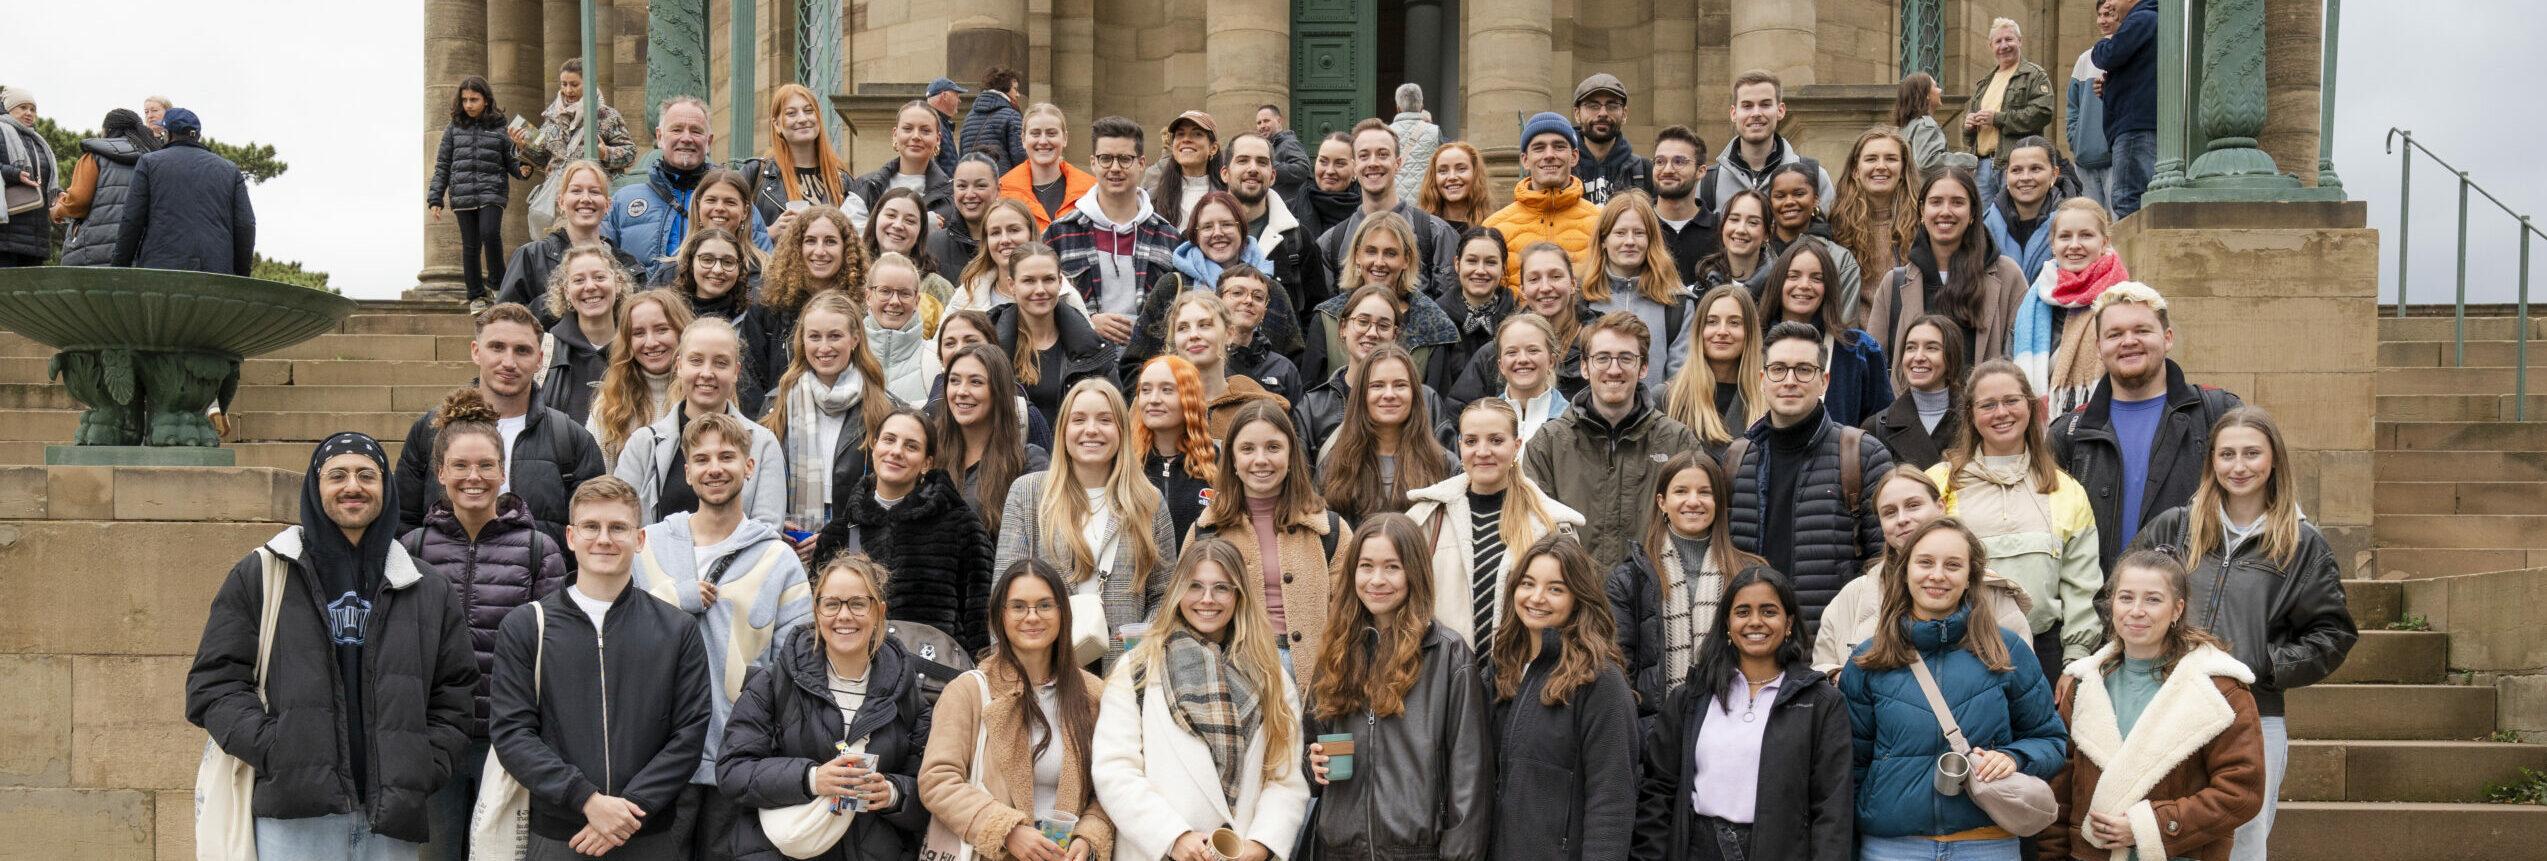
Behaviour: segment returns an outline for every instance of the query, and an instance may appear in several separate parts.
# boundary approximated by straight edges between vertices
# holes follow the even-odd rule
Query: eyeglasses
[[[383,473],[377,469],[365,468],[349,470],[345,468],[336,468],[323,471],[320,476],[326,483],[340,483],[352,478],[366,484],[380,482],[383,478]]]
[[[882,299],[898,302],[906,302],[915,299],[918,295],[917,291],[892,288],[870,288],[870,293]]]
[[[1977,402],[1973,405],[1976,413],[1990,413],[2005,410],[2016,410],[2025,407],[2028,399],[2017,395],[2012,395],[1993,400]]]
[[[1785,381],[1791,374],[1796,382],[1807,383],[1815,381],[1823,370],[1822,366],[1811,364],[1770,364],[1763,369],[1764,377],[1770,381]]]
[[[1684,156],[1670,156],[1668,157],[1658,157],[1653,160],[1656,167],[1688,167],[1699,163],[1692,158]]]
[[[1092,155],[1092,162],[1099,167],[1130,167],[1136,165],[1139,159],[1138,155],[1106,154]]]
[[[1589,101],[1578,104],[1578,107],[1588,109],[1597,113],[1624,113],[1628,106],[1624,101],[1608,100],[1602,101]]]
[[[1357,315],[1346,320],[1347,325],[1383,334],[1394,332],[1397,328],[1397,322],[1391,319],[1382,318],[1365,315]]]
[[[740,262],[738,257],[709,255],[699,255],[694,258],[695,264],[701,268],[713,270],[734,270],[739,268]]]
[[[825,617],[837,617],[845,613],[861,617],[867,617],[871,615],[876,602],[871,596],[856,596],[848,599],[826,598],[818,603],[816,609],[818,614]]]
[[[1586,356],[1584,360],[1588,366],[1603,368],[1634,368],[1641,364],[1645,358],[1640,354],[1630,353],[1603,353]]]
[[[1006,611],[1009,615],[1022,617],[1027,616],[1048,617],[1056,615],[1058,611],[1058,604],[1051,600],[1043,600],[1032,604],[1022,601],[1011,601],[1006,604]]]

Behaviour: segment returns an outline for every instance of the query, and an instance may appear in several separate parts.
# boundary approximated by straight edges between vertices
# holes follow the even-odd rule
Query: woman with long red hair
[[[855,177],[830,140],[824,119],[825,108],[809,87],[791,81],[773,89],[766,109],[771,145],[763,157],[744,160],[737,168],[753,190],[750,201],[772,238],[782,234],[803,207],[790,204],[833,205],[844,212],[856,228],[862,230],[868,220],[869,203],[850,190]]]
[[[1169,513],[1176,536],[1184,536],[1209,502],[1212,477],[1216,471],[1214,442],[1208,431],[1204,385],[1196,366],[1178,355],[1157,356],[1144,363],[1135,383],[1131,405],[1135,420],[1132,430],[1133,449],[1144,456],[1143,474],[1158,491]]]

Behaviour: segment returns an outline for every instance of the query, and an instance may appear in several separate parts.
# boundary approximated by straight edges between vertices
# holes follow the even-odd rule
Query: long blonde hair
[[[1661,241],[1661,222],[1648,197],[1641,193],[1633,192],[1612,197],[1603,208],[1591,241],[1592,247],[1579,286],[1585,302],[1601,302],[1611,299],[1610,276],[1635,277],[1640,295],[1653,302],[1670,308],[1681,296],[1683,288],[1667,244]],[[1620,221],[1631,215],[1639,218],[1647,228],[1649,238],[1641,273],[1612,272],[1605,246],[1605,238]]]
[[[1761,382],[1762,355],[1758,309],[1747,289],[1737,282],[1717,286],[1709,291],[1697,302],[1697,318],[1688,324],[1693,330],[1692,356],[1669,383],[1664,400],[1664,413],[1692,429],[1707,446],[1724,446],[1766,413],[1766,398]],[[1718,302],[1728,299],[1735,301],[1742,317],[1743,345],[1735,380],[1718,380],[1705,354],[1703,338],[1704,320]],[[1714,407],[1715,389],[1721,381],[1735,384],[1743,396],[1744,415],[1730,422]]]
[[[1874,234],[1890,235],[1894,256],[1902,256],[1920,231],[1919,220],[1920,203],[1914,180],[1920,178],[1920,166],[1915,162],[1907,143],[1895,129],[1877,125],[1860,134],[1849,151],[1845,168],[1836,178],[1835,200],[1828,217],[1833,239],[1871,271],[1887,270],[1893,261],[1872,259]],[[1874,220],[1874,199],[1857,178],[1855,166],[1869,143],[1885,139],[1894,146],[1902,162],[1890,200],[1890,223],[1877,224]],[[1924,101],[1929,90],[1923,87],[1917,96]]]
[[[1120,435],[1102,494],[1115,519],[1118,534],[1130,546],[1135,577],[1146,577],[1164,555],[1149,527],[1161,505],[1160,495],[1142,473],[1142,457],[1133,449],[1126,401],[1110,380],[1089,377],[1073,385],[1059,402],[1060,414],[1053,417],[1056,449],[1050,460],[1046,483],[1036,504],[1044,534],[1039,538],[1045,545],[1064,549],[1070,562],[1066,579],[1075,587],[1095,575],[1096,552],[1083,537],[1082,525],[1091,514],[1089,503],[1061,441],[1068,412],[1082,396],[1099,396],[1111,413]]]
[[[1498,533],[1504,548],[1529,547],[1537,537],[1556,534],[1560,526],[1547,507],[1544,496],[1534,483],[1519,471],[1519,463],[1507,466],[1510,475],[1503,496]],[[1515,438],[1519,437],[1520,417],[1514,406],[1501,397],[1489,396],[1469,403],[1460,413],[1460,424],[1471,413],[1483,412],[1492,414],[1508,424]],[[1512,562],[1508,570],[1519,571],[1518,562]]]
[[[771,391],[773,401],[760,423],[784,442],[788,435],[789,396],[800,381],[812,373],[807,351],[800,343],[806,330],[801,320],[813,313],[823,311],[843,315],[854,344],[850,351],[851,364],[862,376],[864,388],[859,400],[862,434],[856,447],[862,451],[869,449],[885,417],[893,411],[895,404],[886,389],[885,377],[879,361],[870,349],[863,325],[865,309],[852,301],[844,291],[824,290],[805,302],[791,336],[789,364]]]
[[[1210,641],[1185,619],[1177,598],[1185,593],[1205,561],[1217,565],[1233,583],[1236,603],[1222,638],[1223,650],[1237,674],[1259,693],[1257,700],[1266,739],[1259,775],[1268,784],[1287,775],[1298,746],[1299,718],[1290,699],[1282,695],[1285,678],[1277,645],[1279,640],[1259,589],[1247,588],[1248,571],[1237,545],[1212,533],[1202,533],[1189,543],[1178,560],[1166,589],[1168,597],[1151,621],[1151,631],[1117,662],[1113,672],[1127,679],[1140,678],[1151,684],[1168,685],[1166,644],[1175,632]]]
[[[676,342],[695,319],[686,301],[669,289],[640,291],[625,303],[609,352],[609,362],[590,409],[601,431],[599,442],[606,458],[615,458],[634,429],[651,421],[659,405],[654,403],[652,390],[645,381],[643,369],[634,356],[632,328],[634,310],[647,304],[658,307],[674,330]],[[668,394],[667,400],[679,400]]]
[[[1386,230],[1402,245],[1405,262],[1391,277],[1397,283],[1386,285],[1403,302],[1419,285],[1419,273],[1425,264],[1416,236],[1406,219],[1394,212],[1384,212],[1367,216],[1353,233],[1345,250],[1336,294],[1348,295],[1364,285],[1362,267],[1353,262],[1365,240],[1373,231]],[[1349,305],[1339,317],[1351,313]]]
[[[2187,511],[2188,528],[2183,563],[2188,567],[2198,566],[2206,555],[2227,546],[2221,519],[2213,513],[2223,510],[2229,495],[2219,482],[2214,452],[2222,432],[2234,428],[2252,428],[2265,438],[2272,462],[2272,473],[2264,483],[2266,509],[2259,541],[2266,557],[2278,565],[2288,564],[2300,549],[2301,522],[2295,477],[2283,436],[2271,414],[2261,407],[2244,406],[2228,411],[2210,428],[2204,455],[2203,477]]]

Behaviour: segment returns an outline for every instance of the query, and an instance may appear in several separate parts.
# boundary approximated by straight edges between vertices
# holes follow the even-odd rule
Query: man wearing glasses
[[[1891,457],[1879,439],[1829,420],[1820,401],[1828,386],[1828,359],[1821,334],[1809,324],[1786,320],[1771,328],[1764,337],[1762,378],[1768,402],[1768,418],[1732,443],[1724,457],[1732,481],[1731,534],[1738,549],[1759,554],[1794,582],[1809,636],[1817,629],[1822,609],[1883,550],[1879,519],[1864,487],[1892,467]]]
[[[1101,338],[1118,344],[1127,343],[1133,334],[1134,317],[1155,277],[1174,270],[1174,252],[1180,241],[1174,225],[1158,213],[1137,181],[1143,171],[1143,130],[1126,117],[1106,116],[1092,124],[1091,170],[1096,182],[1069,212],[1053,220],[1042,237],[1060,255],[1063,273],[1086,299],[1091,326]]]
[[[1642,385],[1653,335],[1647,325],[1631,311],[1607,313],[1590,324],[1583,335],[1583,370],[1589,384],[1564,415],[1548,420],[1527,443],[1522,460],[1525,474],[1536,486],[1585,516],[1582,540],[1602,570],[1610,570],[1626,559],[1629,541],[1645,532],[1646,519],[1655,508],[1651,495],[1656,474],[1673,455],[1702,447],[1695,432],[1655,408]]]
[[[1697,262],[1719,250],[1718,222],[1709,202],[1696,193],[1708,170],[1705,140],[1686,126],[1676,125],[1659,130],[1653,149],[1652,182],[1662,244],[1670,251],[1682,283],[1698,285]]]
[[[1653,194],[1652,162],[1636,154],[1631,143],[1623,137],[1623,128],[1628,118],[1627,92],[1621,79],[1607,73],[1597,73],[1581,81],[1573,92],[1573,119],[1583,141],[1583,157],[1573,166],[1574,175],[1584,182],[1584,200],[1594,204],[1605,204],[1611,197],[1631,189],[1640,189]]]

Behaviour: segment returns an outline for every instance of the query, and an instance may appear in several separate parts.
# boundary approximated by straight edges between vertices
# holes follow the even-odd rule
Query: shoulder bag
[[[2057,803],[2052,789],[2045,780],[2019,772],[1998,780],[1985,782],[1972,780],[1968,766],[1960,779],[1962,791],[1998,826],[2020,837],[2030,837],[2045,830],[2057,816]],[[1923,658],[1914,658],[1909,665],[1956,756],[1968,757],[1971,748]]]
[[[257,858],[253,806],[255,770],[243,761],[221,749],[215,741],[207,740],[196,778],[194,799],[196,856],[200,861],[252,861]],[[255,687],[262,706],[266,700],[265,682],[289,564],[269,549],[258,549],[262,564],[262,592],[258,631],[258,649],[254,667]]]

